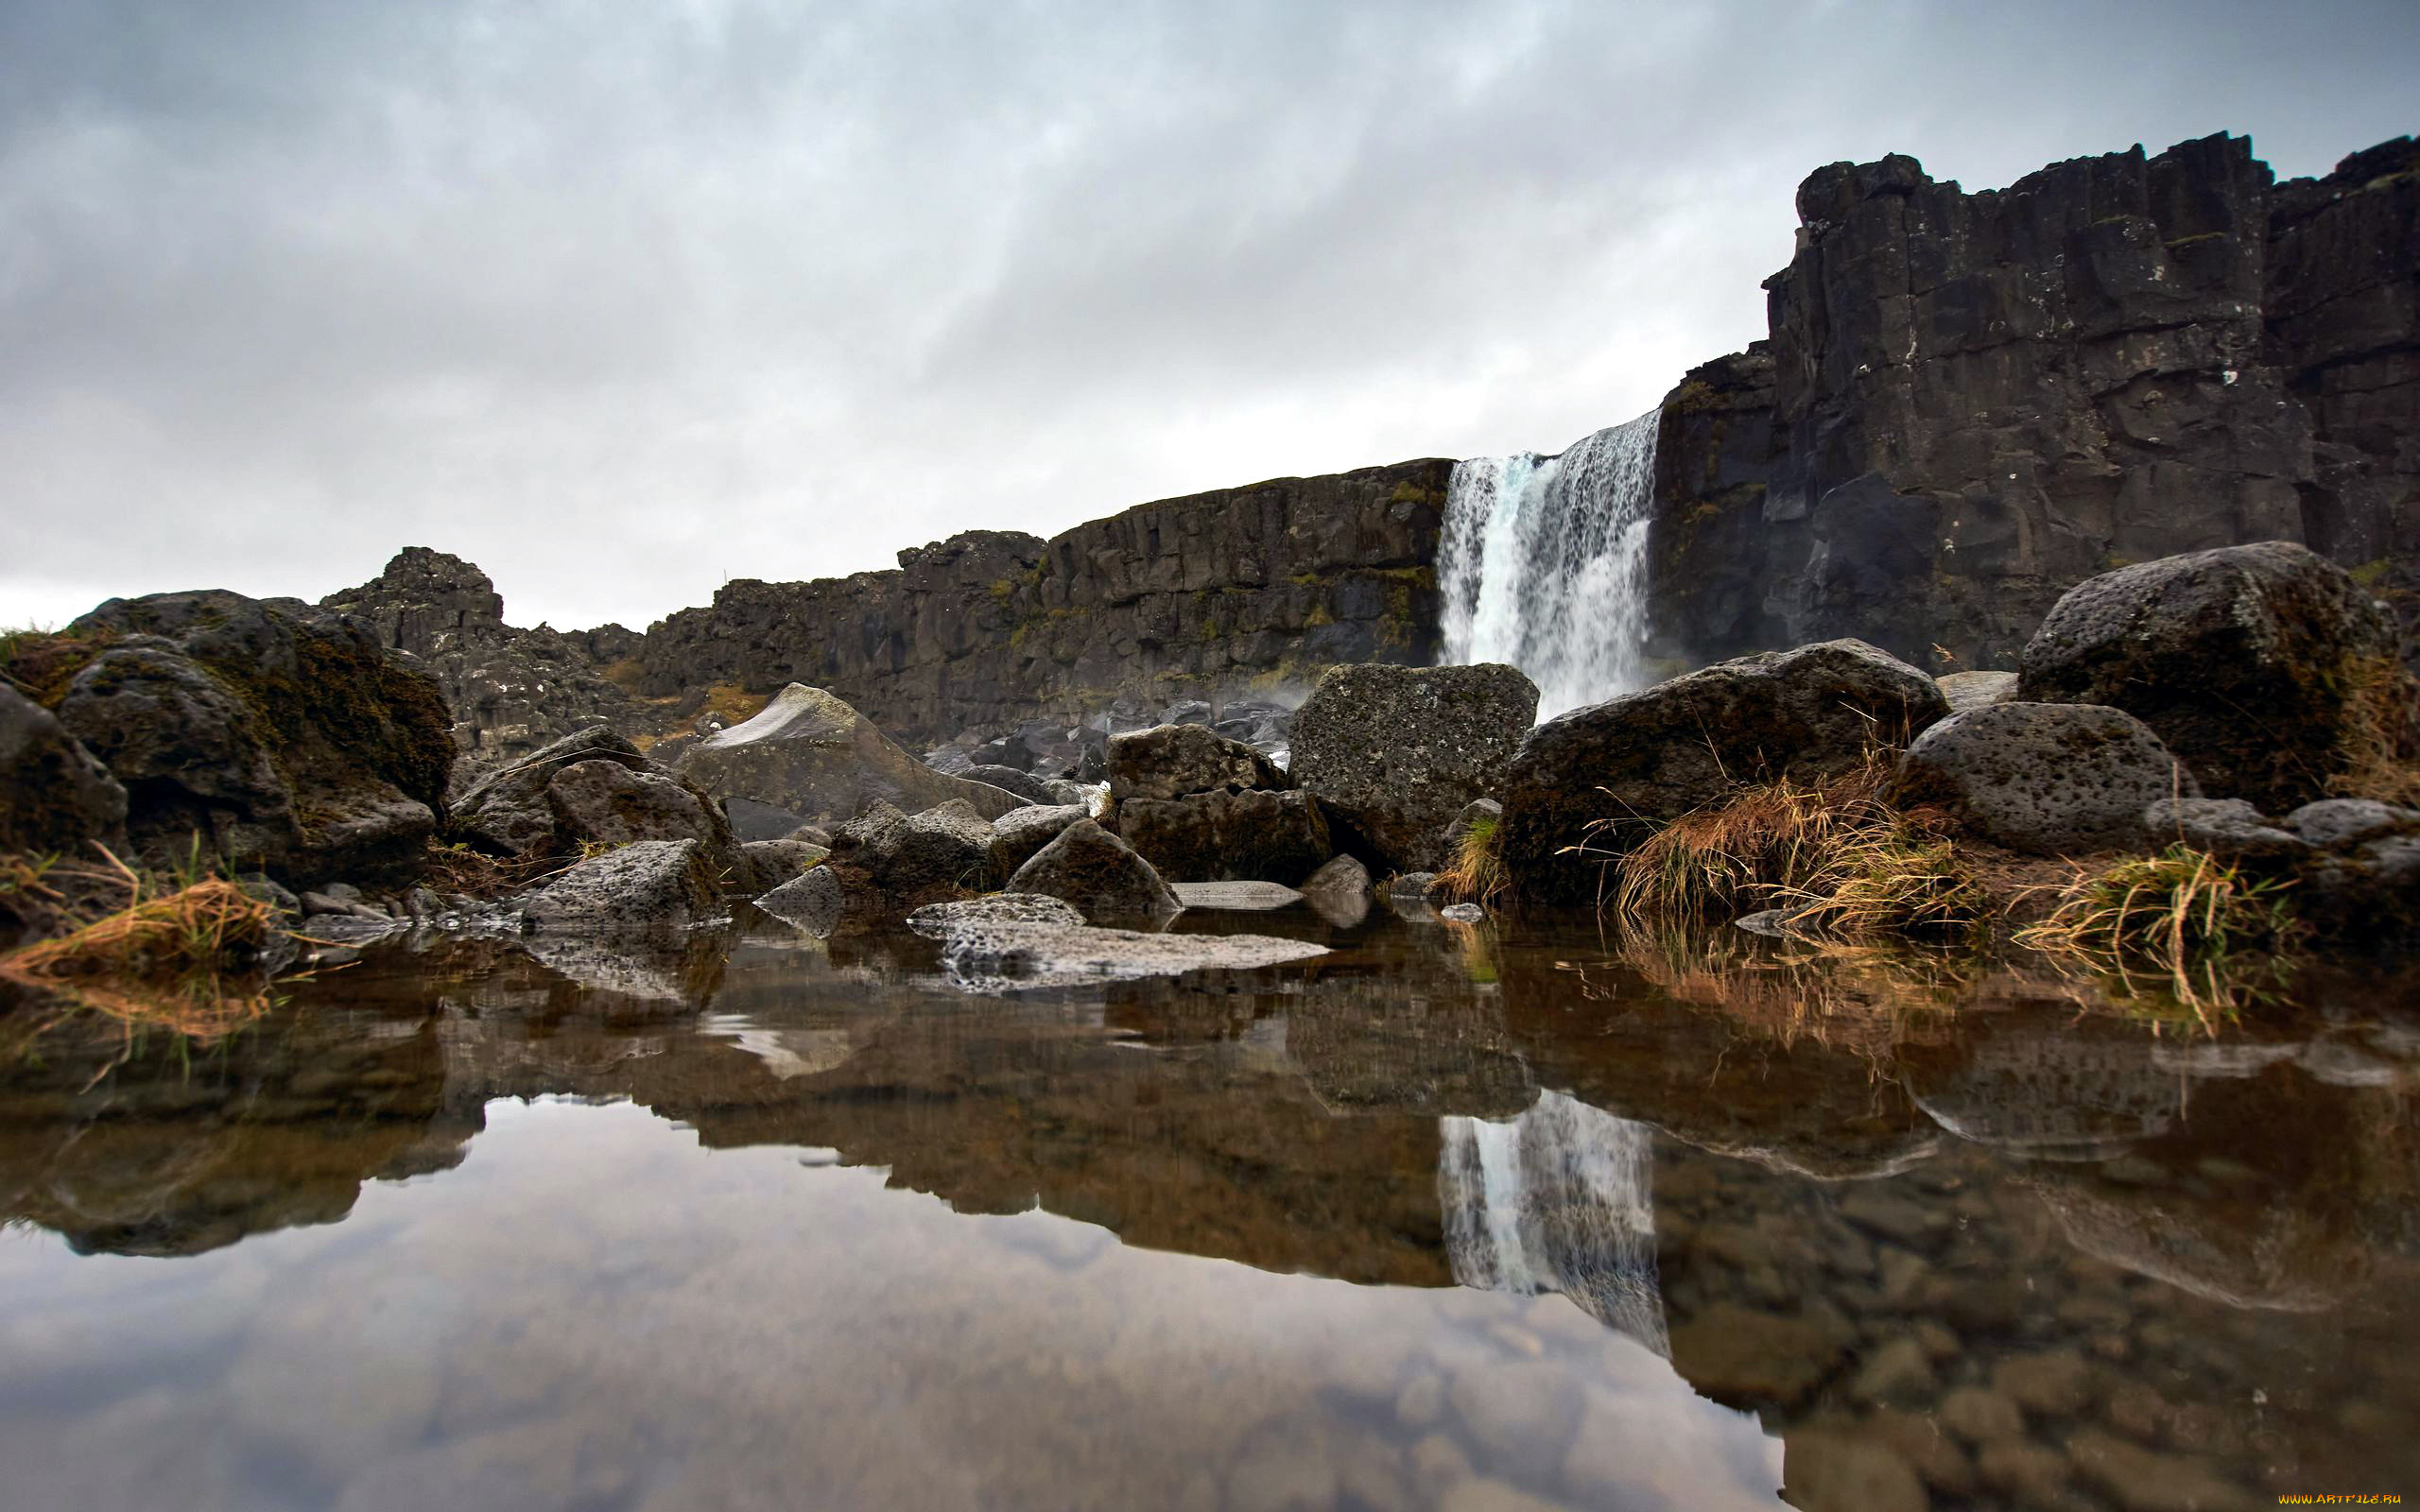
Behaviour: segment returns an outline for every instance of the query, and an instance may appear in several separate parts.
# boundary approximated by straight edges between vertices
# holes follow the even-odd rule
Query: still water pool
[[[275,1015],[215,1047],[52,1030],[0,1074],[0,1502],[43,1508],[1685,1508],[1839,1507],[2185,1508],[2275,1505],[2279,1493],[2420,1493],[2420,1000],[2378,977],[2309,971],[2256,1028],[2142,1023],[2087,1008],[2058,984],[1844,958],[1623,948],[1581,926],[1441,930],[1383,919],[1341,931],[1305,917],[1256,922],[1330,940],[1333,955],[1254,973],[1014,994],[950,981],[913,938],[806,942],[776,929],[703,938],[667,960],[431,938],[302,984]]]

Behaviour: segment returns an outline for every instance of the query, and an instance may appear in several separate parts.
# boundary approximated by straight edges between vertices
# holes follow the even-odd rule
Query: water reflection
[[[2420,1056],[2397,983],[2313,977],[2291,1015],[2210,1041],[2087,1014],[2035,982],[1972,980],[1957,997],[1814,978],[1803,960],[1703,969],[1545,929],[1499,937],[1408,925],[1381,912],[1315,962],[1199,982],[1133,982],[990,999],[949,988],[925,941],[752,936],[638,962],[441,939],[309,984],[289,1010],[206,1056],[56,1037],[0,1078],[0,1350],[12,1492],[78,1506],[206,1505],[1767,1506],[1777,1480],[1804,1505],[2135,1506],[2186,1486],[2203,1505],[2240,1504],[2323,1484],[2394,1487],[2420,1467],[2420,1143],[2410,1112]]]
[[[1651,1128],[1550,1091],[1516,1119],[1502,1124],[1458,1116],[1443,1120],[1438,1184],[1453,1278],[1461,1285],[1524,1296],[1560,1292],[1599,1321],[1664,1356],[1670,1353],[1655,1266],[1656,1247],[1651,1192]]]

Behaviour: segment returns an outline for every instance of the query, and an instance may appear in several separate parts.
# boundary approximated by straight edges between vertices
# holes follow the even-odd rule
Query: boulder
[[[2299,862],[2296,905],[2304,917],[2326,935],[2347,944],[2406,944],[2420,926],[2420,811],[2366,799],[2333,799],[2308,804],[2290,813],[2280,824],[2312,848]]]
[[[2146,807],[2141,819],[2142,842],[2156,849],[2181,843],[2228,861],[2290,859],[2307,853],[2312,846],[2298,833],[2272,823],[2255,806],[2240,799],[2217,799],[2198,798],[2162,798]]]
[[[1000,841],[1003,868],[1011,873],[1072,824],[1091,817],[1090,805],[1074,803],[1021,808],[1003,816],[994,823]]]
[[[1117,805],[1119,834],[1164,875],[1179,881],[1262,880],[1292,885],[1305,881],[1336,851],[1319,802],[1307,792],[1248,790],[1201,793],[1174,799],[1133,798]]]
[[[1930,803],[1948,810],[1968,829],[2008,849],[2047,856],[2126,848],[2140,842],[2145,809],[2162,799],[2201,796],[2194,780],[2141,721],[2119,710],[2095,705],[2014,702],[1989,705],[1948,716],[1925,730],[1903,754],[1897,773],[1902,803]]]
[[[716,799],[742,798],[788,810],[820,822],[848,821],[878,801],[913,813],[962,799],[986,820],[1023,805],[1025,799],[997,788],[948,776],[927,766],[891,741],[846,702],[821,689],[791,682],[751,720],[718,732],[683,753],[678,769],[683,777]]]
[[[964,800],[952,800],[912,816],[901,816],[885,804],[845,826],[834,837],[831,863],[863,873],[880,897],[885,917],[902,917],[921,904],[997,889],[1004,878],[1000,837],[990,822]]]
[[[2397,634],[2386,614],[2347,573],[2301,545],[2268,541],[2169,557],[2094,576],[2067,591],[2047,616],[2022,655],[2021,696],[2030,701],[2102,703],[2130,712],[2151,727],[2216,797],[2240,798],[2273,813],[2322,798],[2359,745],[2377,742],[2407,757],[2413,751],[2413,682],[2399,665]]]
[[[447,833],[483,850],[516,858],[570,854],[588,843],[619,844],[637,839],[698,839],[717,868],[729,869],[735,839],[720,806],[698,789],[643,755],[630,740],[600,724],[577,730],[479,780],[458,797]]]
[[[1552,720],[1530,731],[1506,774],[1498,845],[1512,886],[1523,901],[1535,903],[1586,903],[1597,896],[1599,864],[1629,850],[1656,827],[1756,782],[1786,776],[1815,782],[1854,770],[1879,749],[1902,746],[1947,713],[1946,701],[1931,677],[1858,640],[1838,640],[1728,661]],[[1590,854],[1564,853],[1584,844]]]
[[[738,847],[739,865],[735,869],[745,877],[744,894],[752,898],[799,877],[828,856],[829,848],[804,840],[767,840],[745,842]]]
[[[821,865],[752,900],[754,907],[819,938],[833,935],[851,911],[852,892],[839,868]]]
[[[715,805],[665,772],[630,766],[609,758],[591,758],[562,766],[549,779],[545,791],[558,837],[615,846],[640,840],[697,839],[717,850],[728,850],[732,839],[728,825]]]
[[[1535,719],[1539,693],[1530,680],[1510,665],[1489,664],[1416,668],[1365,663],[1328,670],[1291,721],[1289,771],[1294,786],[1315,795],[1331,821],[1341,821],[1380,863],[1395,869],[1443,866],[1442,831],[1466,804],[1494,793]]]
[[[1023,864],[1009,881],[1005,891],[1052,896],[1072,904],[1089,919],[1158,918],[1178,912],[1181,905],[1154,868],[1125,842],[1089,819],[1078,819]]]
[[[1249,912],[1268,912],[1290,907],[1304,901],[1304,894],[1290,887],[1269,882],[1236,881],[1230,882],[1177,883],[1168,885],[1182,906],[1188,910]]]
[[[1058,804],[1064,801],[1053,781],[1005,765],[972,765],[957,776],[965,780],[983,783],[1009,793],[1036,804]]]
[[[1287,774],[1253,747],[1218,734],[1202,724],[1170,723],[1111,737],[1108,748],[1108,774],[1112,798],[1121,804],[1132,799],[1168,800],[1202,793],[1285,790],[1292,785]]]
[[[95,840],[115,848],[123,845],[128,795],[105,766],[71,736],[49,711],[0,682],[0,850],[69,855],[84,854],[87,843]]]
[[[415,875],[439,819],[455,754],[448,713],[436,683],[386,652],[366,625],[338,618],[316,620],[231,593],[208,591],[110,600],[47,642],[46,678],[34,695],[126,790],[128,839],[155,867],[182,862],[196,845],[236,871],[260,869],[296,886],[340,877],[402,882]]]
[[[1339,928],[1355,928],[1368,917],[1373,881],[1367,868],[1357,858],[1347,855],[1337,855],[1303,882],[1301,889],[1307,902],[1327,923]]]
[[[910,930],[931,938],[943,938],[976,926],[1006,924],[1032,926],[1083,927],[1086,919],[1065,901],[1043,894],[1005,892],[979,898],[931,904],[915,910],[907,919]]]
[[[705,847],[694,839],[637,842],[576,864],[532,897],[524,908],[528,926],[544,933],[673,934],[718,916],[723,886]]]
[[[1936,679],[1952,713],[2017,699],[2018,674],[2006,671],[1969,671],[1940,676]]]

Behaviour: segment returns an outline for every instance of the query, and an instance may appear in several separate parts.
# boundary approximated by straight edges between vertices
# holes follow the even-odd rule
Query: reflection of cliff
[[[1647,1127],[1549,1091],[1519,1117],[1504,1124],[1456,1116],[1442,1120],[1438,1187],[1453,1279],[1463,1286],[1519,1294],[1562,1293],[1609,1326],[1663,1354],[1670,1354],[1657,1277],[1651,1183],[1651,1133]]]

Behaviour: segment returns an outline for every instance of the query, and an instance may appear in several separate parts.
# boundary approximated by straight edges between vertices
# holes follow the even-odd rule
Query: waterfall
[[[1555,456],[1528,454],[1461,461],[1452,473],[1439,562],[1444,659],[1448,663],[1507,662],[1522,670],[1541,690],[1540,719],[1635,689],[1643,683],[1642,655],[1647,633],[1645,552],[1651,510],[1659,410],[1596,433]]]
[[[1443,1117],[1438,1180],[1449,1263],[1459,1285],[1519,1294],[1559,1292],[1604,1323],[1666,1356],[1669,1353],[1657,1272],[1651,1193],[1651,1131],[1648,1126],[1550,1091],[1516,1119],[1500,1124],[1464,1117]]]

